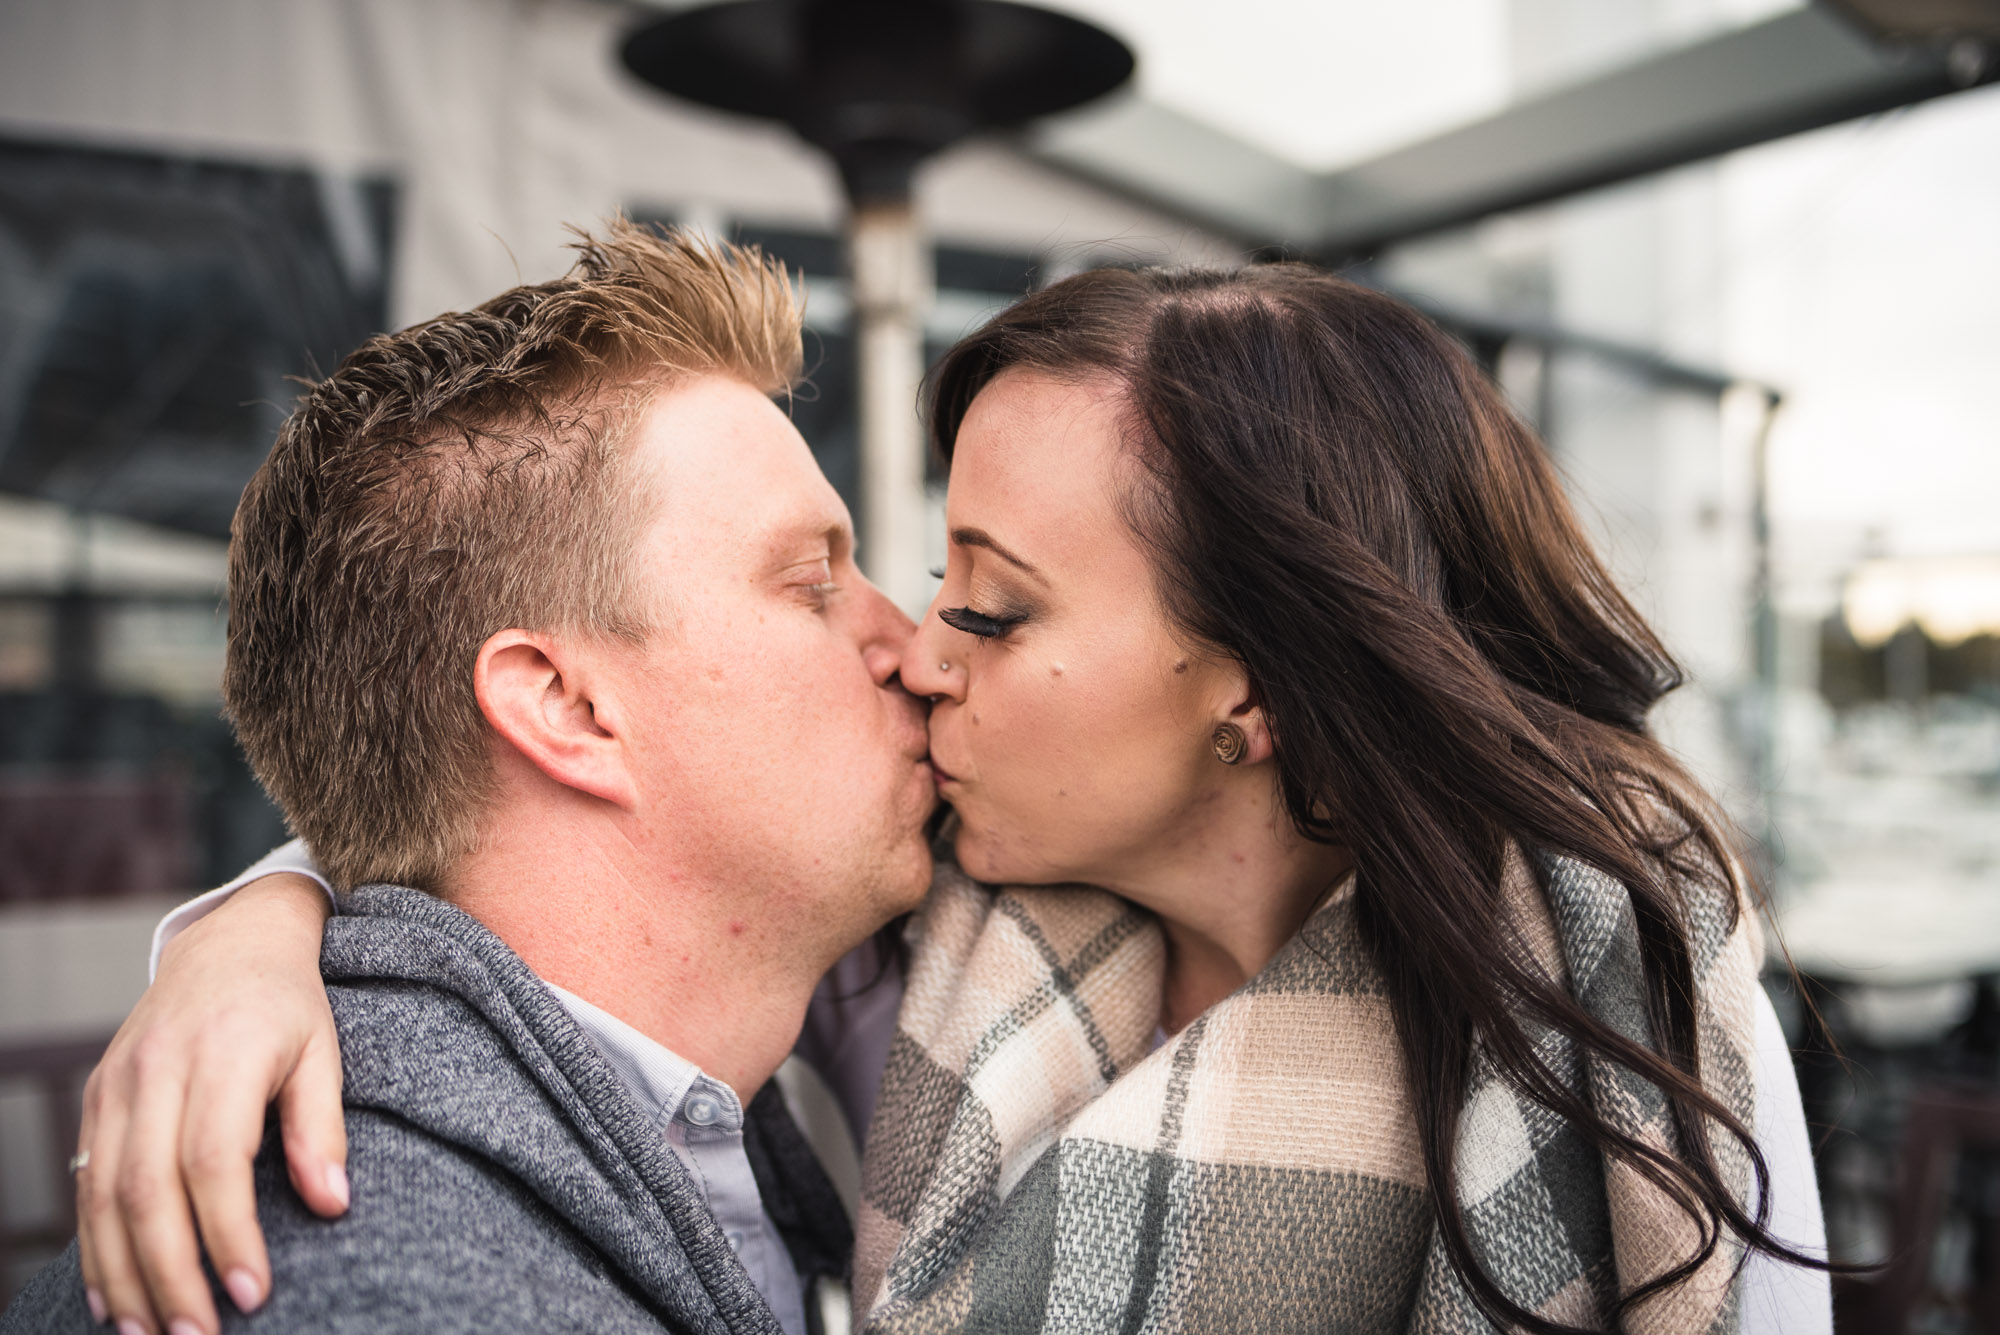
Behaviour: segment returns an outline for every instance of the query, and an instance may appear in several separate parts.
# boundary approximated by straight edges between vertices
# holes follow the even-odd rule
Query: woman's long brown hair
[[[1697,877],[1740,903],[1739,873],[1713,808],[1646,726],[1648,711],[1683,675],[1584,539],[1543,448],[1459,345],[1405,304],[1303,265],[1266,265],[1233,272],[1098,269],[1030,296],[954,347],[934,374],[932,440],[947,459],[972,398],[999,373],[1018,366],[1065,378],[1111,376],[1126,394],[1138,471],[1128,518],[1155,554],[1160,595],[1184,634],[1244,663],[1276,740],[1276,766],[1291,819],[1304,835],[1353,850],[1358,920],[1388,984],[1441,1238],[1471,1294],[1502,1327],[1568,1335],[1503,1292],[1475,1257],[1458,1196],[1452,1151],[1476,1038],[1518,1089],[1578,1127],[1603,1153],[1641,1172],[1697,1223],[1703,1245],[1683,1265],[1624,1295],[1612,1315],[1691,1276],[1730,1230],[1752,1248],[1813,1265],[1767,1232],[1768,1173],[1748,1127],[1702,1086],[1686,904]],[[1508,841],[1582,860],[1627,886],[1639,927],[1653,1046],[1635,1043],[1598,1019],[1518,952],[1511,951],[1499,871]],[[1665,1154],[1617,1131],[1535,1055],[1523,1022],[1551,1025],[1657,1086],[1671,1107],[1679,1153]],[[1710,1138],[1719,1131],[1747,1150],[1759,1186],[1753,1218],[1726,1183]]]

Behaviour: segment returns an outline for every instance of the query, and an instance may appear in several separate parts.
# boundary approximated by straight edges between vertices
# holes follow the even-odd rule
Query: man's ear
[[[487,723],[510,746],[550,779],[628,810],[637,805],[637,790],[628,766],[624,739],[605,725],[593,695],[593,682],[587,657],[554,637],[519,629],[507,629],[490,636],[481,647],[474,668],[476,698]]]

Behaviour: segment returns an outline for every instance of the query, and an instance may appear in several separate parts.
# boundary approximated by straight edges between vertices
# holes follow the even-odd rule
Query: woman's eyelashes
[[[1028,619],[1025,613],[1012,613],[993,615],[980,612],[969,607],[941,608],[938,614],[941,621],[954,629],[986,639],[1002,638],[1009,630]]]

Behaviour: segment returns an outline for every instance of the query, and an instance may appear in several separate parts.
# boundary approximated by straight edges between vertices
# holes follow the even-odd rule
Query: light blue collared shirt
[[[806,1335],[802,1284],[779,1233],[764,1207],[744,1146],[744,1112],[734,1092],[661,1044],[594,1005],[544,980],[656,1123],[702,1193],[724,1235],[788,1335]]]

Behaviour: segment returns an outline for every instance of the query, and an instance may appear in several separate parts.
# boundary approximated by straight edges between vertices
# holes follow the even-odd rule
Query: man
[[[164,1295],[171,1330],[683,1330],[805,1333],[801,1276],[840,1269],[847,1240],[833,1193],[766,1082],[796,1039],[811,991],[833,963],[923,894],[931,870],[922,828],[934,802],[921,710],[895,675],[909,621],[858,574],[845,510],[773,397],[800,368],[799,320],[783,273],[752,254],[620,226],[589,242],[570,276],[371,341],[303,399],[244,497],[233,528],[226,702],[253,766],[344,897],[320,957],[341,1039],[352,1208],[322,1220],[287,1185],[279,1132],[263,1132],[253,1168],[270,1273],[226,1261],[208,1293]],[[112,1184],[83,1166],[84,1240],[37,1278],[0,1324],[7,1330],[152,1329],[142,1276],[116,1272]],[[323,1214],[347,1203],[342,1180],[295,1183]],[[125,1128],[96,1128],[93,1145],[146,1135],[145,1108]],[[245,1257],[244,1243],[206,1237],[212,1255]]]

